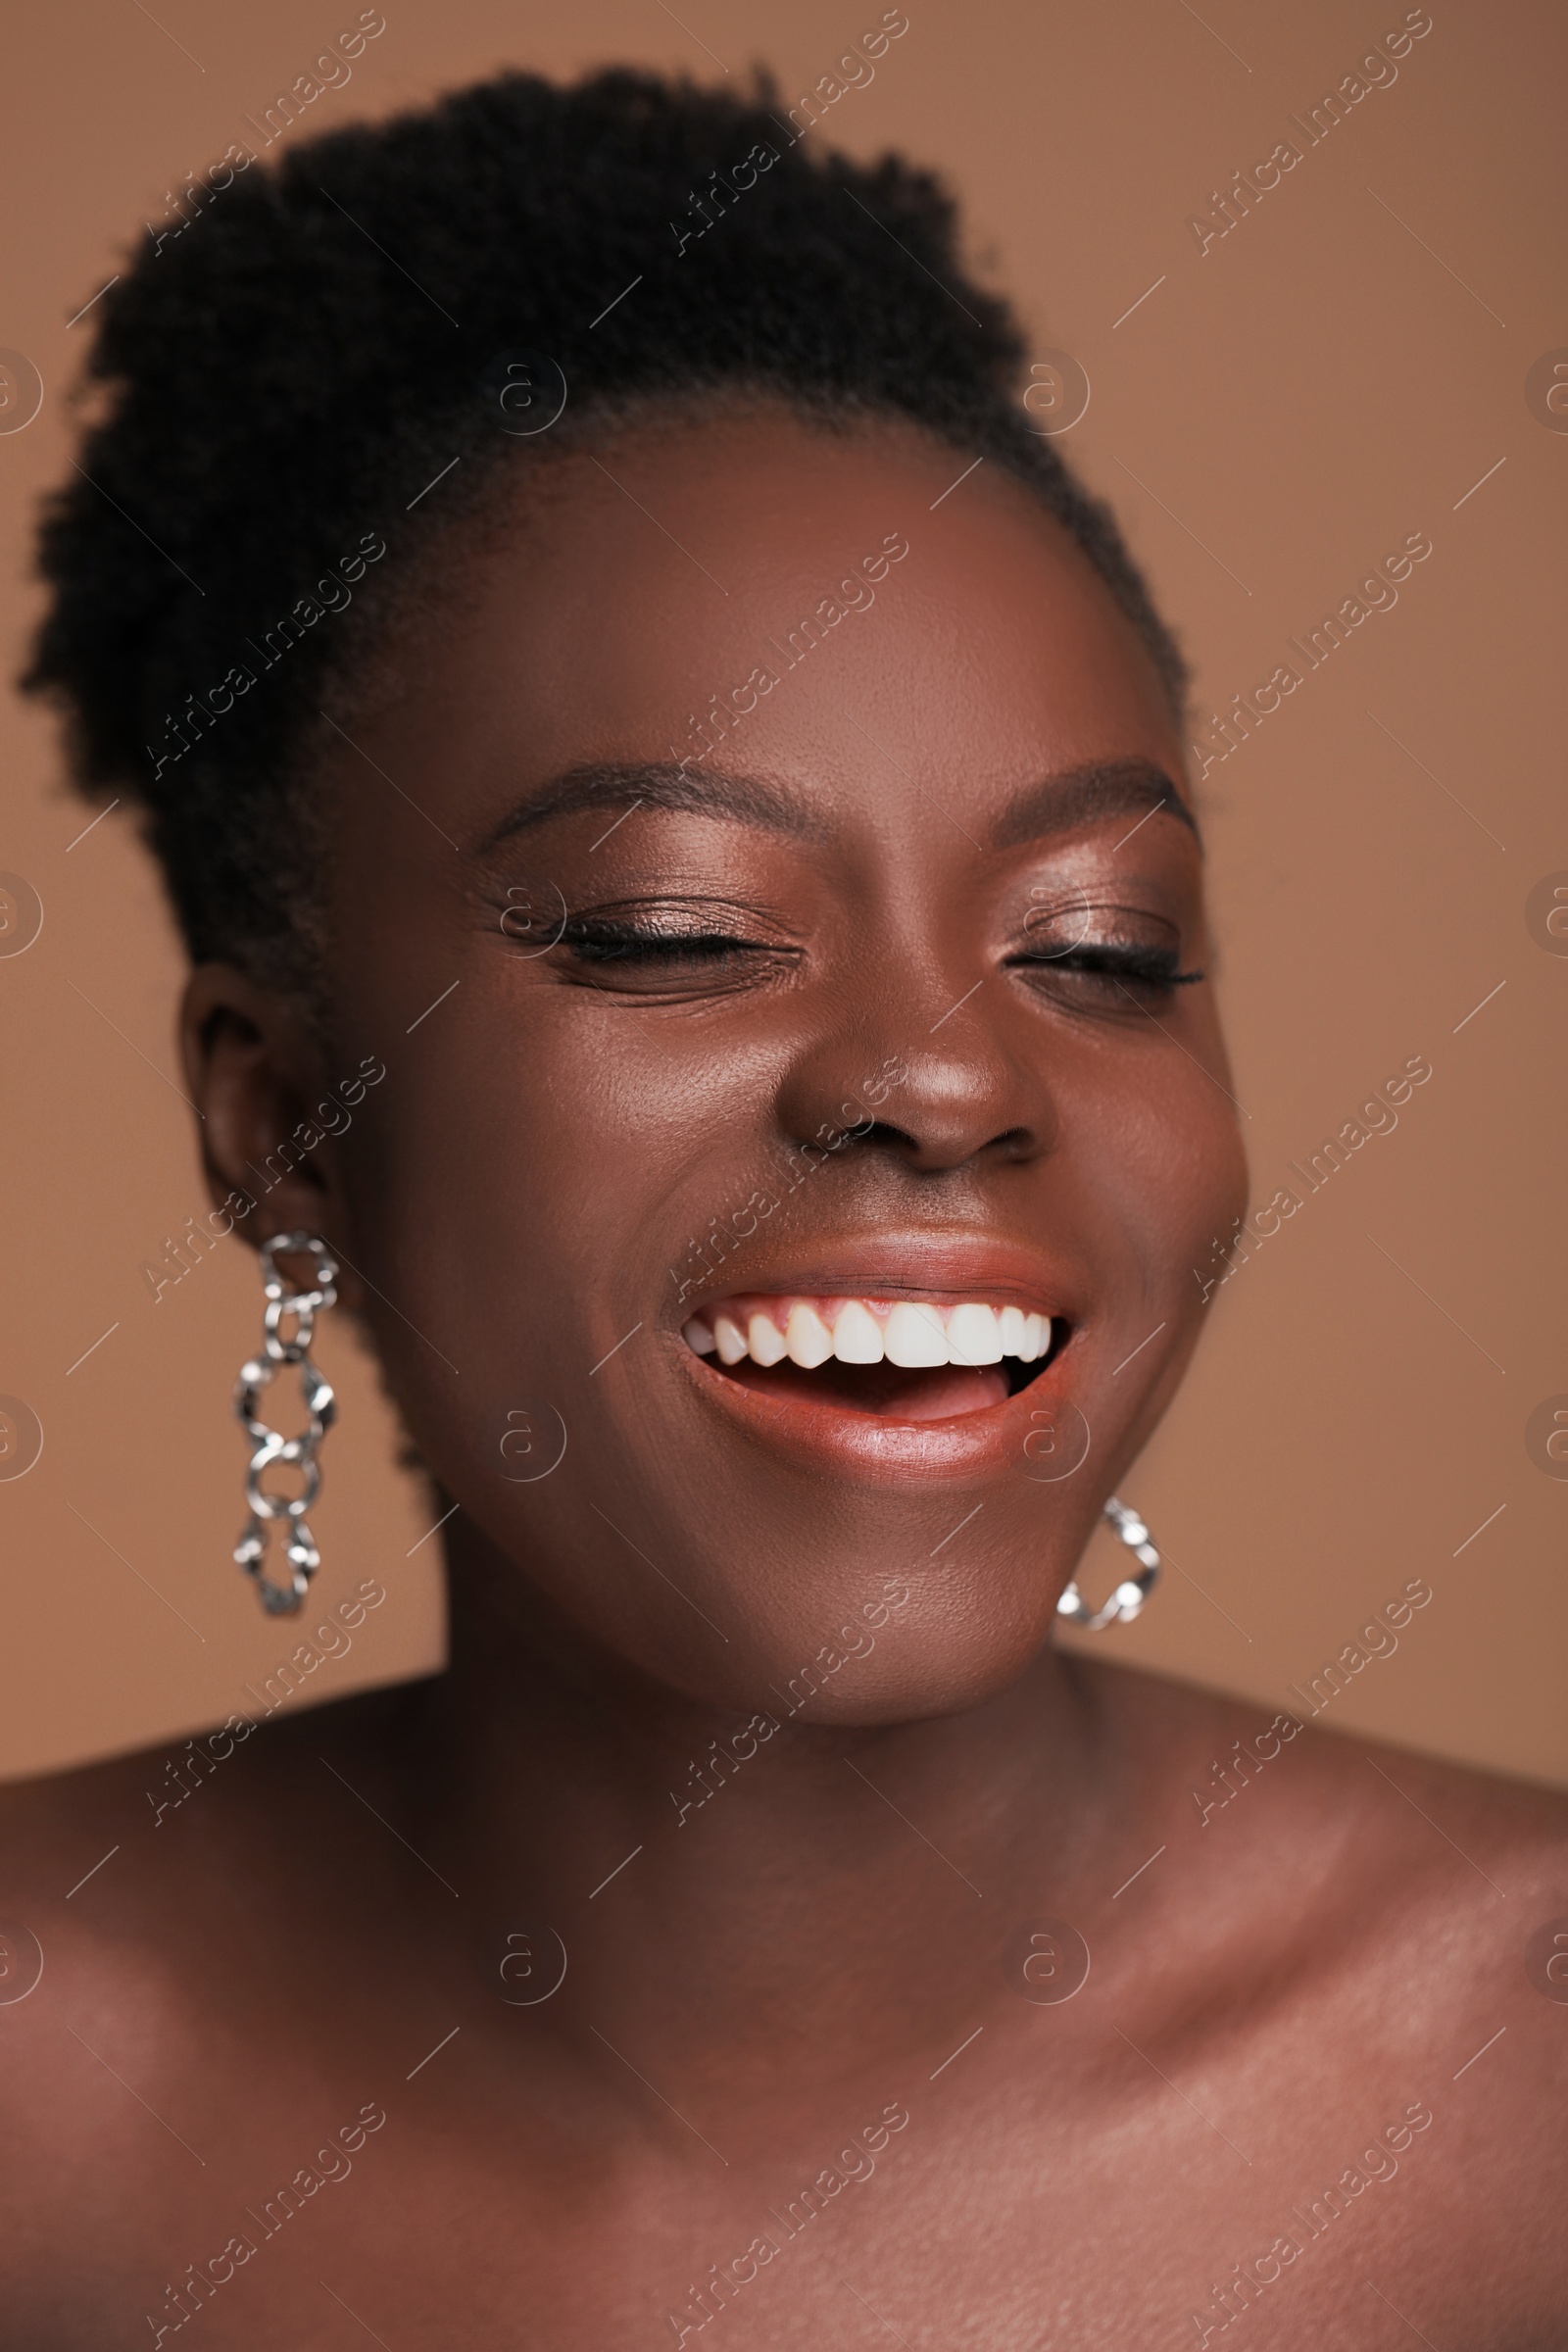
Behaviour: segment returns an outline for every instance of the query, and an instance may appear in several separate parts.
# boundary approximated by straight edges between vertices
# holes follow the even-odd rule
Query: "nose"
[[[1008,984],[1001,974],[988,976],[964,999],[938,1012],[907,1000],[817,1041],[796,1059],[778,1095],[777,1114],[791,1142],[832,1148],[848,1131],[857,1135],[857,1151],[875,1150],[895,1157],[912,1172],[933,1175],[975,1166],[1029,1162],[1049,1150],[1057,1127],[1046,1078],[1041,1068],[1027,1066],[1004,1045],[985,999]]]

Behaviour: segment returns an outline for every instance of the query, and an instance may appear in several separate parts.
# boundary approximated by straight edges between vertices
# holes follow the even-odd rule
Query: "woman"
[[[211,2344],[537,2346],[1177,2345],[1547,2347],[1564,2329],[1557,2140],[1533,2090],[1563,2021],[1519,1965],[1525,1927],[1562,1908],[1560,1807],[1542,1794],[1359,1745],[1050,1645],[1082,1550],[1175,1390],[1200,1331],[1202,1269],[1245,1206],[1246,1175],[1210,977],[1198,815],[1182,762],[1182,662],[1115,533],[1016,401],[1023,346],[1006,310],[962,274],[949,201],[924,173],[823,155],[762,85],[742,101],[617,72],[564,90],[510,75],[414,117],[298,148],[270,178],[251,162],[103,300],[104,409],[44,539],[54,602],[30,678],[71,713],[79,782],[138,800],[193,955],[183,1038],[216,1224],[264,1249],[274,1345],[243,1376],[259,1495],[310,1496],[266,1432],[297,1426],[270,1379],[328,1310],[362,1320],[435,1494],[452,1584],[452,1667],[427,1683],[253,1726],[11,1792],[12,1911],[50,1958],[38,1996],[8,2007],[11,2339],[39,2350],[200,2330]],[[316,1567],[306,1511],[261,1501],[235,1557],[283,1615]],[[1111,1617],[1140,1604],[1156,1554],[1120,1504],[1130,1554]],[[124,1852],[89,1913],[62,1890],[111,1841]],[[362,1072],[352,1123],[329,1113],[343,1070]]]

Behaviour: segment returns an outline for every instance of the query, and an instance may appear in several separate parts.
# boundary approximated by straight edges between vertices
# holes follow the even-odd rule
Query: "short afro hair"
[[[548,354],[565,376],[569,425],[682,398],[769,395],[828,420],[901,419],[1017,475],[1074,537],[1145,642],[1179,711],[1186,670],[1105,507],[1086,496],[1021,408],[1026,344],[1009,309],[962,268],[955,204],[937,178],[891,154],[866,167],[802,138],[762,72],[742,96],[618,68],[564,85],[510,72],[410,114],[305,142],[270,170],[231,147],[232,173],[184,230],[140,255],[104,296],[87,374],[99,397],[74,477],[46,510],[39,562],[53,595],[24,685],[67,708],[75,783],[138,807],[193,958],[224,957],[313,998],[321,710],[365,618],[321,628],[318,595],[381,542],[401,571],[451,523],[450,483],[423,488],[462,459],[463,512],[494,470],[559,441],[499,431],[494,363],[514,350]]]

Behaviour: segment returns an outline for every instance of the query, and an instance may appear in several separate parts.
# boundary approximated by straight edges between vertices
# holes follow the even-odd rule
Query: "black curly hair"
[[[962,270],[954,202],[937,179],[891,154],[869,168],[801,143],[764,73],[737,96],[630,70],[606,70],[564,87],[511,72],[398,119],[316,138],[268,171],[242,152],[185,231],[143,252],[103,298],[88,378],[100,397],[74,477],[46,510],[40,566],[54,593],[24,687],[55,697],[70,713],[74,780],[90,796],[114,791],[139,808],[193,957],[233,960],[311,995],[323,706],[386,603],[500,466],[545,457],[605,417],[681,399],[770,395],[830,423],[890,416],[1011,469],[1075,537],[1147,645],[1179,710],[1186,669],[1105,508],[1085,495],[1020,406],[1025,348],[1012,313]],[[500,429],[494,362],[514,349],[549,354],[570,388],[563,428],[526,440]],[[363,606],[352,620],[322,620],[351,595]]]

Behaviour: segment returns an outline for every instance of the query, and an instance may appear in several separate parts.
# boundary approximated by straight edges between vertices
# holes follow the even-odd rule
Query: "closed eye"
[[[743,955],[774,952],[764,943],[753,942],[716,932],[656,930],[603,917],[581,917],[568,920],[560,942],[582,963],[601,965],[613,962],[673,970],[688,965],[711,965]]]
[[[1205,976],[1200,970],[1181,971],[1180,958],[1174,948],[1103,942],[1082,943],[1059,953],[1022,951],[1007,958],[1008,966],[1047,974],[1076,974],[1092,980],[1104,981],[1162,995],[1177,987],[1194,984]]]

